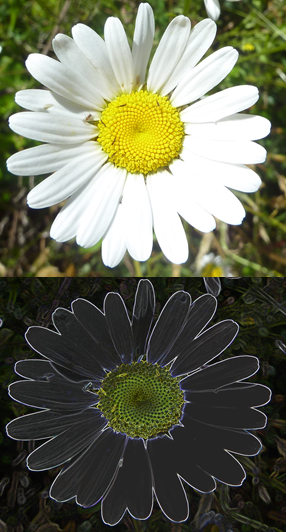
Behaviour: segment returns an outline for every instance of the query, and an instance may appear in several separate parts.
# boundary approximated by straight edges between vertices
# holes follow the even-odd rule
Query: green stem
[[[188,16],[190,12],[190,9],[192,0],[186,0],[184,1],[183,14],[184,16]]]
[[[226,250],[226,254],[230,257],[236,262],[243,265],[253,269],[253,270],[262,272],[265,275],[269,277],[274,277],[272,276],[279,277],[283,277],[283,275],[278,272],[271,270],[268,269],[262,266],[261,265],[250,261],[233,253],[228,250]]]
[[[142,272],[140,262],[139,262],[135,260],[132,262],[134,263],[134,267],[135,273],[137,277],[142,277]]]

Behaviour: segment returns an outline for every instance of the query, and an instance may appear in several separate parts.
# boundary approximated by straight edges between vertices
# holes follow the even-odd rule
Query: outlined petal
[[[103,520],[106,524],[113,525],[118,523],[127,507],[130,514],[136,519],[147,519],[151,513],[153,504],[152,481],[151,473],[148,456],[142,440],[133,439],[129,439],[125,450],[123,462],[120,467],[116,478],[104,499],[102,503],[102,512]]]
[[[161,361],[167,357],[169,352],[181,331],[187,317],[191,302],[191,296],[186,291],[178,291],[171,296],[163,308],[150,337],[147,349],[147,360],[151,363],[161,363]]]
[[[259,370],[259,362],[257,357],[246,355],[242,355],[218,362],[206,367],[187,377],[181,380],[181,385],[182,389],[197,391],[195,390],[205,390],[209,391],[216,390],[221,387],[241,380],[253,375]]]
[[[109,292],[105,298],[104,303],[104,311],[110,334],[116,350],[122,363],[127,364],[132,361],[133,351],[133,337],[131,325],[123,299],[120,295],[112,292]]]
[[[144,355],[146,352],[150,329],[153,321],[155,306],[155,292],[152,283],[147,279],[141,279],[138,284],[135,297],[132,320],[132,327],[134,340],[135,356]]]
[[[154,481],[154,492],[159,505],[164,514],[171,520],[177,522],[185,521],[188,517],[189,513],[189,507],[187,497],[181,481],[176,472],[174,461],[170,459],[174,449],[173,441],[165,436],[162,438],[152,439],[147,441],[147,448],[151,463]]]
[[[238,333],[239,327],[237,323],[232,320],[225,320],[218,323],[205,331],[192,341],[188,350],[180,354],[173,364],[171,371],[173,376],[177,376],[189,373],[195,370],[209,362],[218,356],[231,344]]]
[[[166,356],[162,360],[162,364],[167,364],[173,360],[176,357],[184,359],[188,354],[193,341],[208,324],[214,315],[217,307],[217,302],[214,297],[206,294],[206,295],[201,296],[193,302],[190,308],[185,322],[183,328],[171,348]]]

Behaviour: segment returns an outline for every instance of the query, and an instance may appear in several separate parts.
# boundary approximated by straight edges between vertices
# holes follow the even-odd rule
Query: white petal
[[[52,114],[33,112],[21,112],[9,117],[9,125],[12,130],[21,135],[31,139],[43,142],[59,143],[64,144],[80,143],[91,139],[96,136],[98,130],[95,126],[85,123],[81,120],[68,116],[62,115],[56,120]]]
[[[233,68],[238,58],[238,52],[231,47],[224,47],[208,57],[186,74],[173,93],[171,97],[171,102],[173,106],[179,106],[187,104],[201,97],[223,80]]]
[[[106,163],[99,172],[95,184],[91,193],[93,200],[82,218],[77,236],[77,243],[84,247],[90,247],[97,243],[102,237],[109,226],[115,214],[124,185],[126,177],[126,170],[114,167],[111,163]]]
[[[173,19],[165,31],[160,41],[151,63],[149,70],[147,82],[147,89],[152,92],[161,93],[161,89],[167,81],[178,63],[185,49],[190,33],[190,28],[191,24],[188,18],[181,15]]]
[[[60,95],[72,101],[89,109],[100,110],[104,108],[105,104],[104,100],[94,86],[84,79],[78,71],[67,66],[47,56],[39,54],[30,54],[26,61],[26,67],[33,77],[48,88]]]
[[[130,93],[133,87],[134,75],[132,56],[125,31],[120,20],[114,17],[109,17],[105,24],[104,30],[105,40],[111,64],[116,78],[121,88],[122,92]]]
[[[62,113],[64,114],[75,115],[83,121],[87,116],[89,120],[99,120],[101,113],[93,110],[89,113],[84,107],[79,105],[48,90],[32,89],[20,90],[15,95],[15,100],[17,104],[26,109],[33,111],[52,112],[56,114]]]
[[[148,191],[152,207],[154,228],[155,233],[159,244],[166,257],[172,262],[176,264],[184,263],[188,258],[188,245],[185,233],[174,203],[174,195],[173,182],[170,174],[166,171],[162,171],[155,174],[147,176],[147,183]]]
[[[52,92],[47,90],[35,89],[28,89],[19,91],[15,95],[15,100],[17,104],[26,109],[33,111],[46,111],[50,107],[57,104]]]
[[[197,201],[208,211],[216,217],[226,223],[234,225],[240,225],[246,213],[241,203],[231,191],[224,187],[211,187],[201,189],[201,194],[198,193]]]
[[[219,1],[217,0],[204,0],[204,2],[207,14],[212,20],[217,21],[219,17],[221,12],[220,7]]]
[[[218,161],[237,164],[255,164],[264,162],[266,158],[266,150],[260,145],[251,141],[247,142],[237,141],[224,141],[204,139],[197,138],[186,135],[183,141],[183,146],[199,156]]]
[[[23,150],[11,156],[7,161],[7,166],[9,171],[14,174],[23,176],[30,175],[38,175],[56,171],[63,167],[81,154],[90,153],[90,147],[91,145],[95,146],[95,143],[92,141],[70,146],[46,144]]]
[[[32,208],[44,208],[58,203],[68,198],[94,176],[107,158],[107,157],[96,145],[90,147],[90,153],[82,155],[75,159],[65,166],[47,178],[39,184],[28,194],[27,199],[28,205]]]
[[[102,84],[102,80],[98,73],[80,49],[72,38],[62,34],[57,34],[52,43],[54,51],[61,63],[72,69],[77,71],[77,73],[81,75],[85,81],[94,86],[104,99],[106,97],[105,90],[105,84]],[[110,92],[109,97],[113,94]]]
[[[188,163],[178,160],[174,160],[170,167],[169,167],[174,177],[174,189],[176,197],[176,202],[177,212],[191,225],[200,231],[205,232],[211,232],[216,226],[213,216],[194,201],[193,195],[189,190],[185,188],[186,184],[186,180],[182,180],[182,176],[189,171]]]
[[[217,27],[215,23],[209,19],[205,19],[200,22],[192,29],[185,49],[178,63],[175,67],[169,78],[162,88],[161,91],[161,95],[165,95],[175,88],[190,69],[194,67],[210,47],[215,38]]]
[[[266,137],[270,132],[271,125],[270,121],[263,117],[245,114],[236,114],[225,118],[217,122],[213,123],[194,124],[190,123],[185,124],[185,133],[200,138],[207,138],[217,140],[257,140]]]
[[[177,165],[178,178],[182,190],[205,210],[226,223],[237,225],[241,223],[245,215],[244,208],[238,199],[225,187],[217,183],[212,174],[206,175],[200,166],[193,166],[180,162],[182,163]]]
[[[180,115],[181,119],[185,122],[201,123],[202,122],[215,122],[223,118],[247,109],[256,103],[259,97],[259,90],[254,86],[243,85],[226,89],[211,96],[209,96],[181,111]]]
[[[196,179],[206,183],[207,188],[209,185],[209,180],[219,185],[223,185],[233,189],[249,193],[257,191],[261,184],[261,179],[255,172],[246,166],[241,164],[231,164],[214,161],[196,155],[188,150],[182,149],[181,157],[189,166],[189,174],[192,169]]]
[[[97,175],[86,183],[69,198],[58,214],[51,227],[50,236],[58,242],[64,242],[76,236],[82,217],[85,213],[87,208],[92,201],[91,194]]]
[[[111,268],[117,266],[122,259],[126,251],[125,232],[125,218],[123,210],[123,205],[119,204],[115,215],[108,229],[103,238],[102,243],[102,257],[103,263],[107,266]]]
[[[152,220],[152,215],[150,202],[144,178],[141,174],[132,174],[128,173],[127,179],[125,184],[122,201],[125,215],[126,225],[126,243],[129,254],[136,260],[141,261],[145,261],[150,257],[153,243]]]
[[[155,25],[153,11],[150,5],[146,3],[142,3],[139,7],[137,15],[133,39],[132,52],[132,56],[134,68],[135,89],[144,83],[147,64],[149,59],[154,37]]]
[[[72,28],[72,34],[75,42],[80,49],[91,63],[96,70],[98,76],[101,80],[101,85],[103,88],[106,100],[110,100],[117,96],[121,91],[120,87],[115,77],[110,61],[106,45],[104,41],[94,30],[83,24],[78,24]]]

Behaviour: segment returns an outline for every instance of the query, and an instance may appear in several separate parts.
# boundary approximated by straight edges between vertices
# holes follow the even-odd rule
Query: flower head
[[[152,284],[147,280],[141,280],[138,284],[131,322],[121,296],[110,292],[104,300],[104,313],[83,298],[72,302],[72,312],[59,307],[53,314],[54,331],[40,327],[30,327],[25,335],[29,345],[44,358],[16,362],[15,372],[26,379],[9,385],[9,395],[16,400],[41,411],[11,420],[7,427],[7,433],[11,438],[23,440],[49,439],[27,457],[27,466],[34,471],[43,470],[66,464],[52,484],[49,496],[58,501],[67,501],[73,498],[83,507],[90,507],[101,501],[103,521],[111,526],[118,523],[127,510],[137,519],[146,519],[151,514],[154,496],[165,515],[172,521],[184,521],[188,518],[189,508],[183,482],[202,492],[212,492],[216,486],[216,480],[234,486],[240,486],[247,475],[234,454],[251,456],[259,453],[262,443],[248,431],[266,426],[266,416],[254,407],[266,404],[270,398],[270,390],[265,386],[243,381],[259,370],[258,358],[244,355],[213,362],[232,342],[238,333],[238,326],[233,320],[225,320],[205,329],[215,313],[217,301],[211,294],[205,294],[192,303],[190,295],[183,291],[176,292],[167,302],[153,327],[155,297]]]
[[[168,26],[161,39],[146,75],[154,34],[154,18],[150,4],[144,3],[139,6],[131,50],[122,24],[117,18],[109,17],[104,28],[104,40],[89,27],[79,23],[71,29],[73,38],[60,34],[53,39],[53,48],[58,60],[39,54],[31,54],[26,61],[27,70],[49,90],[24,90],[16,93],[16,102],[29,111],[10,116],[10,126],[14,131],[44,144],[13,155],[8,161],[8,169],[17,175],[52,174],[28,193],[28,205],[33,208],[44,208],[67,200],[51,226],[51,236],[60,243],[74,237],[79,245],[89,248],[102,238],[102,259],[111,268],[119,263],[127,250],[134,259],[141,261],[148,260],[152,250],[154,231],[163,253],[173,263],[184,263],[188,257],[188,244],[180,216],[200,231],[209,232],[215,228],[215,216],[226,223],[240,224],[245,215],[242,205],[227,187],[246,192],[256,191],[261,182],[257,174],[243,164],[263,163],[266,155],[265,148],[251,141],[267,136],[270,129],[269,121],[261,117],[238,113],[254,104],[259,96],[255,86],[237,86],[200,99],[227,76],[237,61],[238,52],[229,46],[217,51],[199,63],[214,40],[217,27],[212,20],[203,20],[192,29],[188,17],[177,16]]]

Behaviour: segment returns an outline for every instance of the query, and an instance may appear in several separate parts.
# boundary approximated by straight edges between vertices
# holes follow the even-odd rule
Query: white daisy
[[[204,0],[205,7],[208,17],[215,21],[217,21],[219,18],[221,12],[219,0]],[[234,2],[239,1],[241,0],[228,0]]]
[[[76,237],[77,243],[84,247],[94,246],[102,237],[102,259],[107,266],[114,267],[122,260],[126,249],[135,260],[146,261],[152,252],[153,231],[163,252],[172,263],[184,263],[188,257],[188,244],[180,216],[203,233],[215,229],[215,216],[229,224],[240,224],[245,215],[242,205],[227,187],[246,192],[255,192],[262,182],[256,173],[244,165],[264,162],[266,155],[265,148],[251,141],[267,136],[270,129],[270,121],[261,117],[238,113],[254,104],[258,98],[258,89],[253,86],[240,86],[227,89],[200,100],[209,91],[222,81],[232,69],[238,59],[238,52],[229,46],[217,51],[197,64],[213,42],[216,32],[216,24],[207,18],[191,29],[190,19],[181,15],[177,17],[168,25],[151,62],[146,80],[145,76],[154,36],[154,16],[150,5],[145,3],[139,6],[131,51],[122,23],[117,18],[109,17],[104,28],[104,40],[88,26],[78,24],[72,28],[73,38],[60,34],[54,38],[53,47],[59,61],[40,54],[31,54],[25,62],[29,73],[50,90],[24,90],[16,93],[16,102],[29,111],[10,116],[10,128],[17,133],[45,144],[14,154],[8,161],[8,170],[17,175],[36,175],[51,173],[49,177],[36,186],[28,195],[28,205],[33,208],[44,208],[67,200],[51,227],[51,237],[60,242]]]

